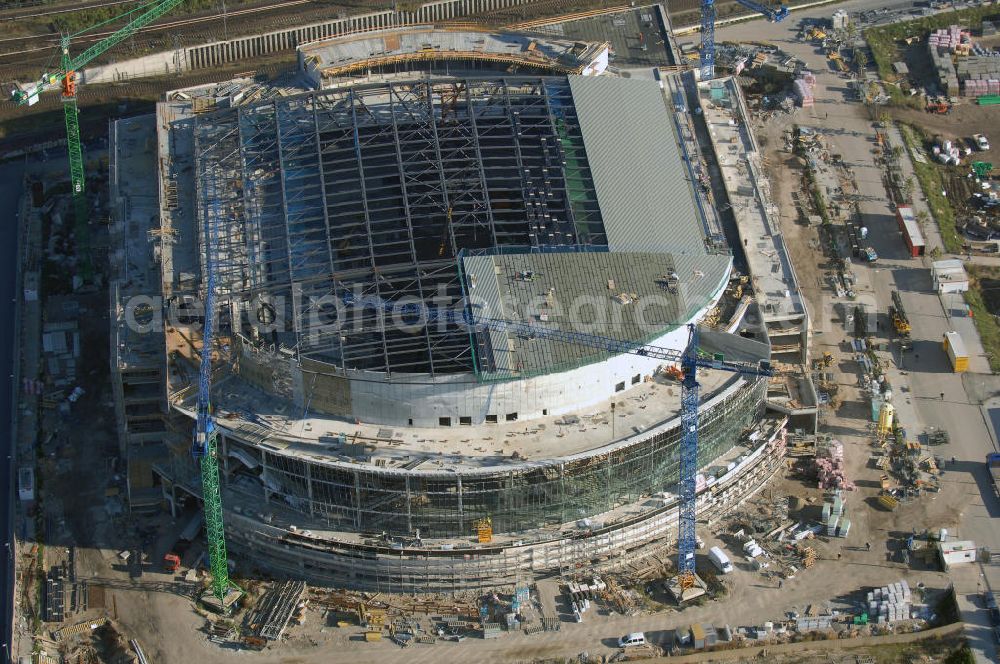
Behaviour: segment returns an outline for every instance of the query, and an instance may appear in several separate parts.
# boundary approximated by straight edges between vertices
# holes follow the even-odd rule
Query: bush
[[[980,279],[992,276],[990,269],[969,264],[968,268],[970,275],[970,290],[964,293],[964,298],[969,307],[985,353],[993,373],[1000,373],[1000,327],[995,316],[988,310],[981,291]]]
[[[939,228],[946,251],[953,253],[961,252],[963,243],[957,229],[955,216],[949,200],[943,195],[944,183],[941,176],[940,167],[930,162],[922,163],[913,158],[912,162],[918,181],[926,199],[931,212]],[[923,147],[924,138],[919,129],[908,125],[901,125],[900,130],[913,155],[917,147]]]
[[[924,37],[931,31],[957,23],[974,29],[980,27],[984,17],[996,12],[993,7],[978,7],[955,12],[944,12],[934,15],[885,26],[870,28],[864,31],[864,37],[872,52],[880,76],[884,81],[896,78],[891,64],[898,59],[899,51],[896,43],[905,38],[915,36]],[[889,94],[893,95],[891,88]],[[901,96],[902,91],[897,91]]]
[[[944,660],[944,664],[975,664],[975,658],[973,653],[968,644],[963,644],[959,649],[953,652]]]

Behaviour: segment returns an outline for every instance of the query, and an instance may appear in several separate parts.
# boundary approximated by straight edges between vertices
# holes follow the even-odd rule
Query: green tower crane
[[[89,241],[89,212],[85,192],[85,178],[76,99],[77,71],[103,53],[134,34],[185,0],[153,0],[113,18],[74,34],[62,36],[60,65],[59,70],[45,73],[32,84],[16,85],[10,97],[18,105],[34,105],[41,93],[57,86],[61,86],[66,130],[74,215],[74,222],[77,244],[81,249],[81,276],[88,280],[92,277],[92,265],[87,248]],[[124,26],[109,36],[95,43],[74,58],[70,54],[70,44],[73,39],[101,26],[130,17],[134,17]]]
[[[85,178],[76,99],[76,72],[98,56],[181,4],[185,0],[152,0],[116,17],[75,34],[62,36],[60,70],[44,74],[34,83],[16,86],[11,99],[18,105],[33,105],[41,92],[61,85],[66,128],[76,231],[78,244],[82,245],[87,236],[88,210],[85,193]],[[212,421],[209,394],[214,325],[213,314],[206,313],[205,320],[204,347],[202,353],[198,417],[193,452],[200,465],[207,537],[212,577],[212,593],[224,610],[226,597],[234,587],[228,576],[228,564],[225,544],[217,447],[218,433]],[[134,16],[125,26],[90,47],[75,57],[70,56],[69,47],[74,38],[101,26]],[[212,256],[206,257],[208,274],[206,312],[214,311],[214,268]],[[210,224],[206,231],[212,240],[209,246],[215,246],[215,227]],[[90,268],[89,259],[85,257],[83,267],[85,278]]]

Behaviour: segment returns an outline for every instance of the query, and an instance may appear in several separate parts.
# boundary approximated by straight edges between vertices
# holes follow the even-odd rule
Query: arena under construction
[[[692,160],[692,137],[677,121],[681,85],[652,70],[624,75],[614,70],[610,45],[539,34],[411,25],[300,45],[298,78],[280,89],[238,80],[171,93],[152,117],[116,122],[111,133],[114,259],[119,277],[112,289],[116,406],[129,464],[129,496],[134,510],[166,501],[174,512],[201,497],[198,468],[189,451],[196,396],[205,255],[218,267],[215,284],[224,303],[213,378],[229,550],[261,567],[314,582],[370,590],[417,592],[501,586],[581,565],[617,566],[676,542],[680,388],[675,367],[643,354],[611,352],[525,329],[562,330],[675,349],[686,348],[691,323],[704,325],[702,347],[729,357],[758,362],[771,356],[767,331],[730,292],[733,263]],[[759,489],[781,464],[787,417],[766,412],[768,380],[706,370],[701,374],[699,514],[707,520]],[[712,321],[729,320],[735,308],[741,335],[712,328]],[[465,325],[476,318],[513,322],[517,327]],[[149,424],[168,411],[162,431]]]

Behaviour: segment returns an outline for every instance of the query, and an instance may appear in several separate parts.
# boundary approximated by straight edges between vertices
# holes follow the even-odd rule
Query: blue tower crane
[[[773,376],[773,371],[769,362],[763,361],[759,363],[726,361],[720,355],[710,358],[699,355],[699,334],[696,324],[689,324],[689,339],[684,351],[586,333],[561,330],[537,325],[479,316],[470,308],[463,310],[427,307],[419,303],[398,304],[375,296],[360,296],[346,292],[341,298],[346,304],[425,317],[427,322],[443,317],[452,323],[535,338],[543,338],[596,348],[612,353],[626,353],[658,359],[679,364],[683,373],[681,395],[681,435],[679,477],[680,501],[678,539],[678,584],[683,591],[695,584],[696,516],[696,480],[698,468],[698,409],[700,402],[700,387],[697,381],[698,368],[721,370],[756,377]]]
[[[212,592],[224,612],[227,597],[233,585],[229,578],[228,561],[224,530],[220,475],[217,446],[219,432],[213,423],[211,402],[212,357],[216,328],[216,252],[219,245],[219,225],[222,215],[214,178],[206,176],[203,180],[212,203],[212,212],[205,226],[205,260],[206,290],[204,304],[203,337],[199,374],[196,422],[192,443],[191,453],[200,466],[206,534],[212,582]]]
[[[714,33],[716,14],[714,0],[701,0],[701,25],[700,74],[701,80],[710,80],[714,78],[715,58],[715,44]],[[788,9],[785,5],[770,6],[750,0],[737,0],[741,5],[762,15],[773,22],[779,22],[788,16]]]

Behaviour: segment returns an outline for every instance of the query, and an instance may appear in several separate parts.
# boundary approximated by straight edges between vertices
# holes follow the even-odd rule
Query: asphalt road
[[[4,309],[0,317],[0,433],[0,461],[4,470],[0,475],[0,529],[4,543],[2,571],[0,575],[0,654],[0,662],[7,663],[13,659],[10,653],[12,640],[14,565],[14,494],[15,456],[12,438],[12,381],[3,375],[13,376],[14,305],[17,270],[19,266],[17,251],[17,242],[19,223],[18,212],[22,186],[23,165],[18,163],[0,166],[0,201],[4,202],[0,210],[0,308]]]
[[[856,264],[853,269],[859,278],[859,292],[873,299],[884,320],[891,290],[899,290],[913,326],[914,353],[907,354],[905,373],[891,368],[890,377],[898,396],[896,403],[905,426],[914,438],[927,427],[943,428],[950,433],[950,444],[932,449],[945,459],[954,458],[941,480],[953,493],[962,496],[954,535],[995,551],[1000,550],[1000,530],[994,517],[1000,513],[1000,503],[992,491],[983,462],[986,453],[995,449],[977,399],[968,397],[966,381],[977,381],[974,375],[953,374],[939,342],[943,334],[963,321],[952,319],[932,290],[927,262],[908,258],[895,227],[894,214],[882,185],[880,167],[872,162],[873,130],[870,122],[856,104],[845,103],[844,82],[825,64],[817,69],[816,107],[799,110],[794,122],[816,127],[827,134],[832,148],[852,165],[862,199],[859,207],[871,232],[869,238],[881,258],[875,266]],[[978,662],[996,661],[996,650],[989,620],[976,593],[983,585],[1000,591],[1000,566],[986,565],[981,572],[977,565],[956,566],[950,571],[966,626],[966,634]],[[814,46],[794,39],[796,21],[773,24],[759,21],[718,29],[715,38],[737,41],[768,40],[806,61],[818,64],[824,60]],[[830,16],[833,6],[792,13],[792,18]],[[989,371],[980,356],[973,371]],[[850,10],[862,3],[849,2],[837,6]],[[938,233],[928,228],[928,241]]]

